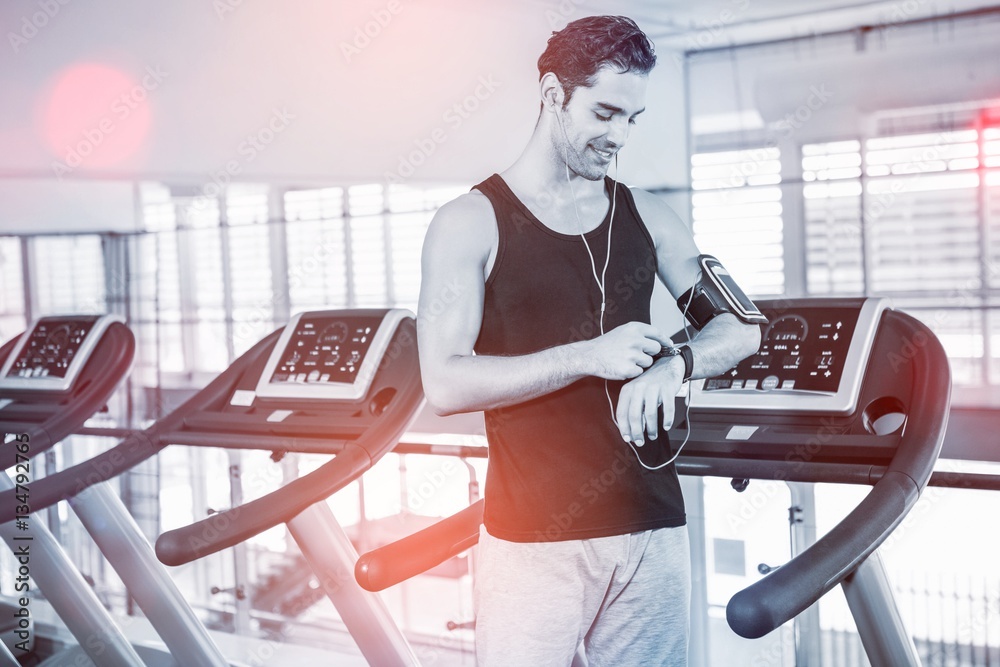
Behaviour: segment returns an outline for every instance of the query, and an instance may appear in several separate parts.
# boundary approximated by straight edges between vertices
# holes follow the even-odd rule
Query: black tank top
[[[546,395],[512,406],[486,411],[485,420],[489,451],[484,521],[489,534],[511,541],[534,542],[609,536],[685,524],[683,500],[673,463],[655,472],[643,468],[613,422],[603,378],[589,377]],[[563,234],[547,228],[518,199],[497,173],[475,187],[493,203],[500,237],[495,262],[486,282],[482,326],[474,350],[481,355],[521,355],[599,335],[601,297],[587,250],[580,236]],[[611,257],[606,276],[607,297],[604,332],[631,321],[649,322],[650,299],[656,275],[656,256],[653,241],[639,216],[629,188],[604,179],[609,201],[613,187],[617,188]],[[610,209],[602,223],[586,235],[600,276],[606,255]],[[670,447],[666,435],[638,450],[651,467],[670,458]],[[606,383],[615,406],[622,382]]]

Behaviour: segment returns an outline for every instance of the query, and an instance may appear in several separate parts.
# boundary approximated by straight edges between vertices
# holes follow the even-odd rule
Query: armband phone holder
[[[695,328],[700,330],[713,318],[723,313],[730,312],[746,323],[767,324],[767,319],[753,302],[737,284],[719,260],[713,256],[702,254],[698,259],[701,275],[697,283],[677,300],[678,305]]]

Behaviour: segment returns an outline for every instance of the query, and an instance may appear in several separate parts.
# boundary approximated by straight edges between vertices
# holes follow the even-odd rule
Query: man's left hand
[[[663,427],[668,430],[672,425],[674,414],[674,398],[683,382],[684,362],[680,356],[671,356],[659,360],[640,375],[623,385],[619,397],[616,413],[616,418],[621,435],[626,442],[632,441],[638,446],[643,446],[647,435],[650,440],[658,437],[658,412],[661,405],[663,409]]]

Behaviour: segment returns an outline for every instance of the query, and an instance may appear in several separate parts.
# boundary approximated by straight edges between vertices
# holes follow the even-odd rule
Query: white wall
[[[43,179],[0,178],[0,232],[41,233],[54,233],[66,231],[133,231],[137,229],[134,186],[131,182],[111,181],[94,181]]]

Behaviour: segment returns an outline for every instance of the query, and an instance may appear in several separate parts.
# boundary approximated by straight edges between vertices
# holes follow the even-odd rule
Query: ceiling
[[[539,6],[547,12],[551,22],[556,17],[565,17],[567,21],[582,16],[603,13],[614,13],[631,17],[662,47],[673,47],[683,50],[694,50],[811,35],[866,26],[877,26],[924,18],[1000,7],[1000,2],[988,2],[980,0],[895,0],[891,1],[827,0],[679,0],[623,0],[612,3],[607,0],[524,0],[527,5]]]
[[[50,17],[31,3],[0,2],[0,24],[24,37],[0,59],[0,175],[52,179],[56,163],[80,162],[72,178],[147,179],[201,185],[216,178],[285,182],[367,182],[408,171],[416,182],[458,182],[516,159],[520,144],[512,139],[530,131],[537,117],[536,58],[549,33],[584,15],[630,14],[653,39],[665,62],[683,64],[682,53],[874,26],[891,24],[1000,6],[1000,0],[878,0],[501,0],[482,4],[459,0],[299,0],[295,1],[107,0],[99,3],[49,3],[59,12]],[[629,174],[650,174],[650,185],[685,181],[685,160],[671,160],[688,109],[682,67],[659,67],[653,103],[658,105],[659,122],[640,128],[644,149],[630,162]],[[923,85],[928,78],[909,61],[872,77],[859,61],[854,70],[821,72],[880,103],[893,91],[942,94],[955,86],[993,85],[992,61],[975,49],[967,59],[941,62],[937,86]],[[703,98],[713,100],[711,109],[697,109],[701,117],[741,110],[725,62],[719,75],[697,81]],[[820,72],[809,65],[799,79],[805,89],[777,82],[768,101],[782,114],[801,105]],[[247,138],[288,110],[294,122],[264,150],[245,151]],[[97,134],[103,150],[83,161],[72,152],[107,121],[116,130]],[[740,70],[743,95],[754,94],[756,77],[749,65]],[[393,6],[399,16],[376,23]],[[920,63],[938,56],[925,48]],[[982,21],[984,34],[1000,22]],[[703,64],[729,59],[706,55]],[[123,94],[132,106],[117,104]]]

